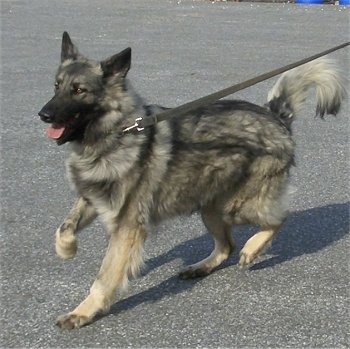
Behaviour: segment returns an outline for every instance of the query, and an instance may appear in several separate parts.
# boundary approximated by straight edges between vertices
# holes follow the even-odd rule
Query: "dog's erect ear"
[[[79,59],[77,58],[81,56],[79,53],[79,52],[76,47],[72,42],[68,33],[66,32],[64,32],[62,38],[61,60],[61,62],[63,62],[68,59],[74,60]]]
[[[130,68],[131,64],[131,48],[126,48],[126,49],[117,54],[114,55],[106,60],[101,62],[101,66],[104,76],[104,77],[108,77],[112,76],[125,78]]]

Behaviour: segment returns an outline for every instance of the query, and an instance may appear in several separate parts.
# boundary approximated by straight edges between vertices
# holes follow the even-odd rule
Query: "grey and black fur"
[[[291,135],[292,121],[305,100],[307,90],[314,85],[317,90],[317,114],[337,114],[345,91],[333,62],[323,58],[283,74],[269,94],[267,105],[262,107],[244,101],[224,100],[186,115],[161,122],[137,134],[123,134],[121,130],[134,123],[135,118],[160,112],[164,108],[154,105],[146,105],[132,89],[126,77],[131,63],[131,49],[127,49],[100,63],[84,58],[72,43],[68,34],[63,33],[61,63],[56,76],[55,95],[39,112],[42,120],[51,124],[48,134],[60,144],[71,142],[72,152],[67,162],[68,175],[78,194],[78,199],[56,234],[56,251],[61,258],[74,258],[77,247],[75,234],[99,216],[110,235],[110,242],[100,270],[87,298],[73,311],[58,318],[57,325],[66,329],[78,328],[93,321],[95,315],[108,310],[117,290],[125,286],[129,278],[136,275],[142,263],[142,251],[148,225],[168,217],[199,211],[205,225],[214,238],[215,248],[207,258],[184,269],[180,274],[184,279],[207,275],[228,258],[235,246],[231,233],[235,224],[256,224],[260,226],[259,232],[249,239],[241,251],[239,263],[243,267],[251,264],[270,243],[287,216],[285,200],[289,169],[293,165],[295,145]]]

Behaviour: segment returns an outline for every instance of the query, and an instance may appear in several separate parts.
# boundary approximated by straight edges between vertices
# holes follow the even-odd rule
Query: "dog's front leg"
[[[135,276],[137,273],[142,263],[142,257],[143,245],[146,234],[144,227],[133,224],[131,225],[124,225],[112,231],[107,251],[96,279],[91,287],[89,296],[75,309],[71,312],[58,318],[57,325],[62,328],[68,329],[72,329],[81,327],[92,322],[96,314],[106,312],[109,308],[113,300],[116,290],[126,286],[128,281],[129,276]]]
[[[77,249],[77,244],[75,235],[77,231],[81,230],[88,225],[95,219],[97,215],[95,210],[87,200],[82,197],[78,198],[70,212],[56,232],[56,242],[55,246],[56,252],[61,258],[65,259],[69,259],[74,257],[76,253]]]

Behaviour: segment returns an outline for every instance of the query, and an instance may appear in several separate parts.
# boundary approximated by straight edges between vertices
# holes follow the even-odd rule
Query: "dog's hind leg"
[[[257,165],[256,174],[249,179],[236,195],[226,208],[230,212],[236,224],[256,224],[262,229],[251,237],[245,244],[240,253],[239,266],[248,266],[268,248],[271,244],[273,239],[278,232],[282,225],[288,215],[288,194],[287,185],[288,179],[287,170],[283,168],[284,163],[279,160],[260,159]],[[278,164],[282,171],[273,171]],[[251,195],[255,191],[255,195]]]
[[[254,235],[246,242],[244,246],[240,252],[240,257],[239,264],[241,267],[248,266],[270,246],[274,236],[276,235],[279,230],[280,226],[271,227],[265,228],[260,231]]]
[[[223,221],[223,215],[215,209],[215,207],[210,206],[201,210],[202,219],[207,229],[212,235],[214,239],[215,245],[214,249],[208,257],[201,261],[187,267],[179,274],[181,278],[185,279],[205,276],[209,274],[218,266],[227,259],[233,250],[235,245],[231,233],[232,227],[233,226]]]
[[[77,244],[75,235],[77,231],[82,229],[89,224],[95,219],[97,215],[95,210],[83,197],[78,198],[70,212],[56,232],[56,242],[55,246],[56,252],[61,258],[65,259],[69,259],[74,257],[76,253],[77,249]]]
[[[110,231],[111,235],[108,248],[97,277],[92,286],[88,297],[75,309],[71,312],[58,318],[57,325],[62,328],[69,329],[79,328],[92,322],[96,314],[106,312],[112,303],[116,289],[125,287],[128,281],[129,276],[135,276],[142,263],[142,257],[143,245],[146,235],[145,228],[129,222],[129,224],[123,225]]]

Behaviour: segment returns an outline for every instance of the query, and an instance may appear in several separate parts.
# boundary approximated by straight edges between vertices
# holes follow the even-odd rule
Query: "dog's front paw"
[[[57,318],[56,325],[62,329],[69,329],[67,330],[77,329],[86,325],[87,325],[93,321],[89,318],[85,316],[79,315],[73,313],[69,313],[63,315]]]
[[[63,259],[69,259],[73,258],[76,254],[77,250],[77,242],[75,237],[74,232],[68,229],[64,231],[61,226],[56,232],[56,242],[55,247],[57,255]]]

